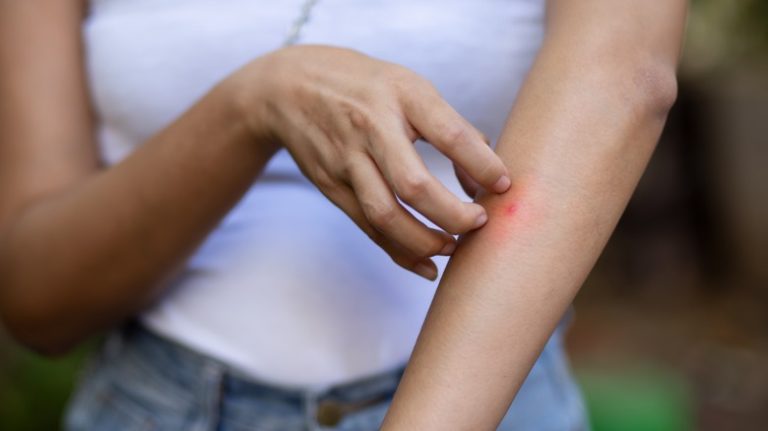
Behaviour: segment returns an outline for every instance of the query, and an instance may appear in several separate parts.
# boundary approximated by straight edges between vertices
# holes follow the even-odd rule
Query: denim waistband
[[[266,431],[309,431],[326,430],[369,431],[379,428],[403,372],[402,368],[349,383],[333,386],[322,391],[281,387],[240,374],[223,363],[155,334],[135,322],[112,334],[89,365],[69,406],[65,429],[72,431],[113,431],[127,429],[183,429],[193,431],[229,431],[255,429]],[[570,373],[563,350],[561,333],[557,330],[534,365],[498,430],[537,429],[588,430],[582,399]]]
[[[155,369],[147,372],[162,378],[166,384],[191,393],[210,392],[211,381],[217,381],[222,400],[237,399],[241,400],[269,398],[305,411],[308,422],[331,425],[341,419],[343,415],[357,411],[370,405],[390,400],[404,371],[403,367],[348,383],[336,385],[320,390],[308,388],[304,389],[283,387],[258,380],[243,374],[221,362],[154,333],[137,322],[131,322],[111,335],[106,341],[103,355],[132,363],[132,369],[139,363],[143,367]]]

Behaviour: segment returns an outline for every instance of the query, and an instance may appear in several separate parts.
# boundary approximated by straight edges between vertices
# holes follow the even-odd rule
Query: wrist
[[[242,69],[220,83],[216,90],[220,92],[231,120],[244,134],[248,145],[263,157],[270,158],[280,149],[279,141],[271,130],[270,123],[267,118],[267,101],[262,90],[262,79],[253,79],[254,74],[249,70],[256,65],[249,64],[246,68]],[[261,76],[260,72],[257,76]]]

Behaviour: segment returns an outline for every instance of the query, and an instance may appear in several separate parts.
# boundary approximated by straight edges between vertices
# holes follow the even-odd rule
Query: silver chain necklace
[[[311,13],[314,7],[319,0],[305,0],[301,8],[300,14],[291,26],[282,45],[284,47],[290,46],[295,44],[301,36],[301,32],[304,27],[311,18]]]

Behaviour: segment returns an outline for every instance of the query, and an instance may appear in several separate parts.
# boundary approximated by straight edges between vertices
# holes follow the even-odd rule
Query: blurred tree
[[[63,410],[74,383],[78,371],[90,347],[84,347],[66,357],[54,360],[46,359],[26,351],[12,344],[0,335],[0,430],[47,431],[59,429]]]

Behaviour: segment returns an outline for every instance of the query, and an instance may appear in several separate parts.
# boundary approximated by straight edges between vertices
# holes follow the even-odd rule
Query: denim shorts
[[[324,430],[371,431],[379,428],[403,372],[399,369],[354,382],[333,387],[321,392],[283,388],[256,381],[240,374],[221,363],[154,334],[137,324],[133,323],[112,334],[85,369],[78,388],[71,399],[64,425],[65,430],[115,431],[142,430],[227,431],[310,431]],[[571,376],[562,345],[562,329],[558,329],[549,341],[498,429],[506,431],[518,430],[553,431],[588,429],[581,395]]]

